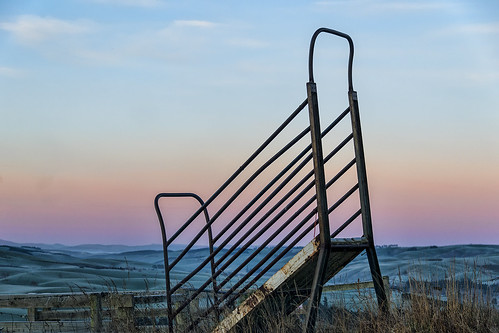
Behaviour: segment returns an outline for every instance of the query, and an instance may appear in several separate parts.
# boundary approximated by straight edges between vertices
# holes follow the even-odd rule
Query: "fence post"
[[[116,295],[116,303],[114,304],[116,307],[118,323],[118,328],[123,331],[133,331],[135,327],[134,306],[134,294],[125,294],[123,295]]]
[[[28,321],[32,322],[37,321],[39,316],[38,315],[38,309],[33,307],[29,307],[27,310],[27,315]]]
[[[102,328],[102,298],[101,294],[90,294],[90,308],[91,332],[101,332]]]
[[[384,276],[382,277],[385,293],[387,302],[389,303],[390,302],[391,294],[390,286],[389,282],[389,278],[388,276]]]

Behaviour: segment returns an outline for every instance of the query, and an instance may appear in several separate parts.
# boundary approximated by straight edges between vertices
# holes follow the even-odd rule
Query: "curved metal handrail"
[[[309,53],[309,82],[314,82],[313,69],[313,58],[314,52],[315,42],[319,34],[323,32],[331,34],[347,39],[349,46],[349,50],[348,73],[348,83],[349,91],[353,91],[352,69],[353,65],[354,47],[353,41],[350,36],[346,34],[332,29],[326,28],[320,28],[316,30],[311,39]]]
[[[200,204],[203,210],[206,222],[208,226],[209,250],[211,255],[213,252],[213,237],[209,214],[207,209],[205,203],[200,196],[194,193],[160,193],[155,197],[154,204],[160,225],[162,237],[164,260],[164,264],[166,288],[166,293],[169,321],[170,331],[173,332],[173,312],[171,294],[171,290],[169,274],[168,248],[166,230],[163,217],[159,205],[159,200],[162,198],[180,198],[191,197],[197,200]],[[216,292],[217,288],[215,278],[212,279],[215,302],[216,300]],[[214,277],[215,270],[214,261],[214,257],[211,260],[211,265],[212,277]]]

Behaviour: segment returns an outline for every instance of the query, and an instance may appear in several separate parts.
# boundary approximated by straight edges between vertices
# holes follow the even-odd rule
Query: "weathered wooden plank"
[[[119,306],[124,307],[133,307],[134,303],[134,295],[131,293],[96,293],[82,294],[76,293],[74,294],[39,294],[17,295],[0,295],[0,308],[67,308],[90,307],[90,297],[93,295],[101,295],[102,299],[102,305],[105,307]]]
[[[265,283],[252,294],[244,301],[232,312],[222,320],[213,332],[221,333],[230,331],[235,328],[243,319],[262,309],[271,309],[276,304],[282,307],[282,311],[290,313],[306,300],[310,294],[316,264],[319,251],[319,239],[314,239],[309,243]],[[330,279],[359,254],[362,250],[363,240],[358,238],[357,243],[359,247],[354,247],[356,240],[352,239],[347,242],[349,246],[338,251],[332,250],[329,256],[326,267],[326,281]]]
[[[88,323],[82,322],[70,322],[54,321],[50,321],[28,322],[18,321],[16,322],[0,322],[0,331],[3,333],[38,333],[51,332],[72,333],[89,332],[89,327]]]
[[[89,302],[88,294],[30,294],[28,295],[0,295],[0,308],[66,308],[88,306]]]
[[[93,332],[104,331],[110,325],[118,326],[126,331],[134,329],[134,319],[142,317],[157,318],[162,318],[166,315],[164,294],[160,292],[143,292],[137,293],[127,292],[129,293],[47,294],[10,295],[0,295],[0,308],[14,308],[27,309],[26,321],[20,321],[0,322],[0,332]],[[154,331],[151,326],[144,331]]]
[[[342,291],[346,291],[360,289],[374,288],[374,284],[373,280],[368,282],[360,282],[345,284],[340,284],[324,286],[323,289],[324,292]],[[387,287],[389,283],[388,281],[388,277],[384,275],[383,280],[385,287]]]
[[[52,309],[50,310],[38,310],[36,313],[36,320],[30,320],[28,316],[28,321],[57,321],[64,320],[62,321],[89,319],[91,320],[92,316],[91,310],[85,309]],[[155,307],[152,306],[139,309],[134,309],[134,317],[144,316],[159,317],[165,317],[167,316],[165,307]],[[105,318],[110,318],[114,316],[118,317],[117,310],[109,309],[101,309],[100,313],[101,321]]]
[[[140,327],[140,332],[143,333],[147,333],[152,332],[150,333],[167,332],[168,330],[168,326],[164,325],[158,325],[154,326],[144,326]]]
[[[134,314],[135,317],[149,317],[154,318],[152,317],[159,318],[166,318],[167,316],[167,311],[165,307],[161,308],[155,308],[151,307],[151,308],[142,309],[136,310],[138,309],[135,309]]]
[[[130,293],[126,294],[116,293],[112,293],[110,294],[106,294],[102,299],[102,306],[104,307],[117,308],[133,308],[135,303],[134,302],[134,295]]]
[[[62,321],[74,320],[72,321],[86,319],[91,318],[90,314],[91,314],[90,310],[86,309],[70,309],[72,310],[66,309],[63,310],[59,309],[53,309],[51,310],[43,310],[37,311],[36,321],[57,321],[64,320]]]
[[[135,304],[147,304],[162,303],[166,302],[166,295],[136,295],[134,300],[135,302]]]

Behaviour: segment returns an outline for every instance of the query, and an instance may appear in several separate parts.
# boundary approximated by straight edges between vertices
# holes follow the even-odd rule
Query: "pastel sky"
[[[355,42],[354,83],[359,95],[376,240],[377,244],[417,245],[479,243],[499,244],[499,3],[495,1],[388,1],[247,1],[79,0],[0,0],[0,238],[17,242],[133,244],[161,243],[152,201],[159,191],[193,191],[205,197],[215,190],[306,96],[308,46],[311,35],[318,27],[328,27],[350,34]],[[320,40],[317,46],[332,57],[319,57],[317,82],[346,95],[344,44]]]

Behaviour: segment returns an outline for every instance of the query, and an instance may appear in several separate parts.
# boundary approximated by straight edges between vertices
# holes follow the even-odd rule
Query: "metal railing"
[[[211,306],[202,309],[189,325],[188,330],[210,318],[219,319],[227,309],[231,309],[242,295],[259,286],[288,260],[298,246],[316,237],[320,238],[326,260],[330,239],[338,235],[354,221],[362,223],[363,236],[371,242],[374,251],[364,160],[356,94],[353,90],[352,79],[353,43],[347,35],[323,27],[315,32],[310,46],[308,96],[298,107],[205,203],[200,197],[192,193],[161,193],[156,196],[154,204],[160,223],[163,238],[167,307],[170,333],[174,331],[174,324],[177,317],[199,295],[211,289]],[[331,33],[347,39],[350,46],[348,71],[349,97],[349,106],[322,131],[320,129],[316,87],[313,81],[313,51],[316,37],[322,32]],[[191,197],[197,200],[200,206],[175,233],[168,237],[160,205],[160,198]],[[209,254],[193,269],[174,282],[172,275],[206,235],[208,239]],[[184,234],[190,234],[187,230],[202,213],[206,221],[190,239],[183,250],[172,253],[168,248]],[[341,221],[334,221],[335,229],[330,233],[329,215],[347,202],[351,206],[354,192],[360,197],[348,217]],[[345,118],[351,118],[351,130],[338,139],[334,138],[335,145],[323,147],[323,142]],[[296,131],[299,114],[309,105],[309,124]],[[357,168],[356,176],[347,178],[354,181],[346,188],[335,185],[348,174],[352,175],[354,164]],[[188,297],[176,304],[172,303],[173,295],[184,289],[192,290]],[[327,196],[332,191],[340,197],[328,207]],[[322,285],[321,272],[316,273],[315,285]],[[337,166],[340,170],[328,176],[330,170],[329,166]],[[320,298],[321,291],[312,286],[312,294]],[[312,318],[307,320],[315,321],[311,305]],[[336,157],[351,154],[348,158]],[[314,234],[319,226],[319,236]],[[199,282],[199,276],[206,277]],[[376,271],[376,265],[370,269]]]

